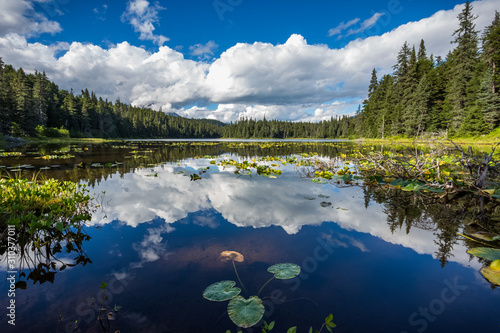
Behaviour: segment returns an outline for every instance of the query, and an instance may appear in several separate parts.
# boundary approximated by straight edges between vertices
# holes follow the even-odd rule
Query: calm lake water
[[[455,233],[466,230],[478,207],[483,206],[483,220],[498,228],[500,209],[497,202],[479,203],[476,198],[462,197],[447,200],[360,184],[344,187],[334,182],[314,183],[295,165],[278,161],[261,162],[283,171],[276,178],[236,174],[233,166],[219,166],[209,162],[215,160],[251,161],[266,156],[307,159],[315,153],[324,160],[357,149],[382,149],[345,142],[259,142],[147,141],[68,145],[26,145],[7,150],[21,152],[19,156],[0,158],[0,168],[14,174],[20,168],[25,175],[41,170],[39,175],[86,183],[102,205],[84,231],[92,237],[81,246],[92,263],[70,267],[55,274],[53,283],[34,284],[29,281],[26,290],[16,289],[16,326],[8,325],[5,313],[0,324],[2,332],[222,332],[237,330],[227,314],[227,302],[212,302],[203,298],[202,293],[212,283],[224,280],[238,281],[231,263],[220,259],[220,253],[227,249],[244,254],[244,262],[235,264],[248,292],[241,292],[244,297],[253,296],[272,275],[265,270],[276,263],[288,262],[300,265],[302,273],[292,280],[274,280],[265,287],[260,295],[265,306],[264,321],[277,321],[273,332],[285,332],[290,326],[298,326],[298,332],[307,332],[311,325],[318,330],[328,314],[333,313],[334,332],[387,332],[391,333],[434,332],[500,332],[500,292],[478,273],[483,264],[465,252],[478,244],[461,240]],[[101,282],[108,283],[109,310],[120,307],[115,317],[102,327],[97,318],[102,297]],[[0,301],[3,314],[9,302],[7,280],[2,278]],[[8,276],[4,257],[1,264],[1,275]],[[63,254],[57,257],[65,262],[74,258]],[[260,324],[245,332],[261,332]],[[73,155],[62,160],[53,155]],[[194,173],[202,178],[192,181]]]

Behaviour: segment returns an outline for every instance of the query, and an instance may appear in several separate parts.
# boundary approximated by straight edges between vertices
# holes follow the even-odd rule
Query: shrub
[[[42,125],[38,125],[35,129],[36,135],[39,136],[43,137],[62,138],[68,138],[70,137],[69,132],[68,130],[61,127],[60,129],[50,127],[46,127]]]

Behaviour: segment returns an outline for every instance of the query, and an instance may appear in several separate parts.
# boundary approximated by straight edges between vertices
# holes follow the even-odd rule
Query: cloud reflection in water
[[[279,226],[289,234],[297,234],[304,225],[319,225],[326,221],[335,222],[344,229],[367,233],[380,238],[387,242],[410,248],[420,254],[434,255],[438,249],[435,239],[434,231],[413,228],[408,235],[404,229],[396,229],[393,233],[387,224],[387,216],[381,205],[372,204],[365,209],[363,192],[358,187],[346,188],[338,188],[331,184],[316,184],[298,177],[293,166],[280,167],[283,171],[283,177],[272,179],[259,176],[238,176],[233,173],[234,169],[229,168],[203,173],[199,181],[190,181],[189,174],[200,168],[210,166],[209,161],[204,159],[188,159],[179,164],[168,164],[151,168],[139,169],[120,178],[114,177],[102,182],[94,188],[96,193],[106,191],[105,201],[109,201],[109,206],[105,207],[106,218],[97,214],[93,218],[92,223],[96,225],[104,224],[117,220],[134,227],[158,217],[164,219],[167,225],[186,217],[190,213],[212,209],[216,210],[229,222],[240,227],[264,228],[271,226]],[[154,231],[142,242],[149,242],[149,248],[143,246],[140,255],[146,261],[159,259],[164,252],[155,246],[161,243],[161,234],[170,230]],[[456,243],[451,260],[465,265],[479,266],[477,262],[470,262],[464,246]],[[339,241],[359,248],[362,252],[367,251],[363,244],[353,239],[346,238]],[[215,228],[214,220],[203,217],[196,220],[196,224],[205,225]],[[332,203],[331,207],[323,207],[319,204],[324,200]],[[187,170],[186,174],[174,174],[180,170]],[[150,177],[157,172],[158,177]]]

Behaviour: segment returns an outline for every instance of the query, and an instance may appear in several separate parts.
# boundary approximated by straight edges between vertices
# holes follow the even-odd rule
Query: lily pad
[[[300,274],[301,269],[298,265],[291,263],[279,263],[281,264],[276,264],[268,268],[267,272],[273,273],[275,278],[278,279],[290,279],[295,277]]]
[[[224,301],[229,300],[236,296],[240,294],[241,290],[240,288],[236,288],[233,286],[237,283],[233,281],[221,281],[213,284],[207,287],[203,293],[203,297],[208,300],[213,301]]]
[[[467,251],[468,254],[471,254],[477,257],[492,261],[500,259],[500,249],[491,248],[485,247],[477,247]]]
[[[478,232],[470,235],[474,237],[485,241],[494,241],[500,238],[498,235],[496,235],[484,232]]]
[[[488,267],[485,267],[481,269],[481,274],[491,283],[500,286],[500,271],[497,271],[492,269]]]
[[[228,305],[228,314],[231,320],[238,326],[243,328],[247,328],[253,326],[259,322],[262,318],[264,314],[265,309],[260,298],[256,296],[253,296],[248,299],[246,299],[241,296],[237,296],[232,298]]]

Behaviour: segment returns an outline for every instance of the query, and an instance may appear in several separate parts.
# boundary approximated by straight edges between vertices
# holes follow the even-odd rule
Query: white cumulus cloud
[[[4,0],[0,2],[0,36],[4,36],[11,33],[16,33],[28,35],[37,35],[43,33],[49,33],[54,34],[63,30],[61,27],[56,21],[51,21],[44,15],[35,11],[34,6],[34,1],[22,0]]]

